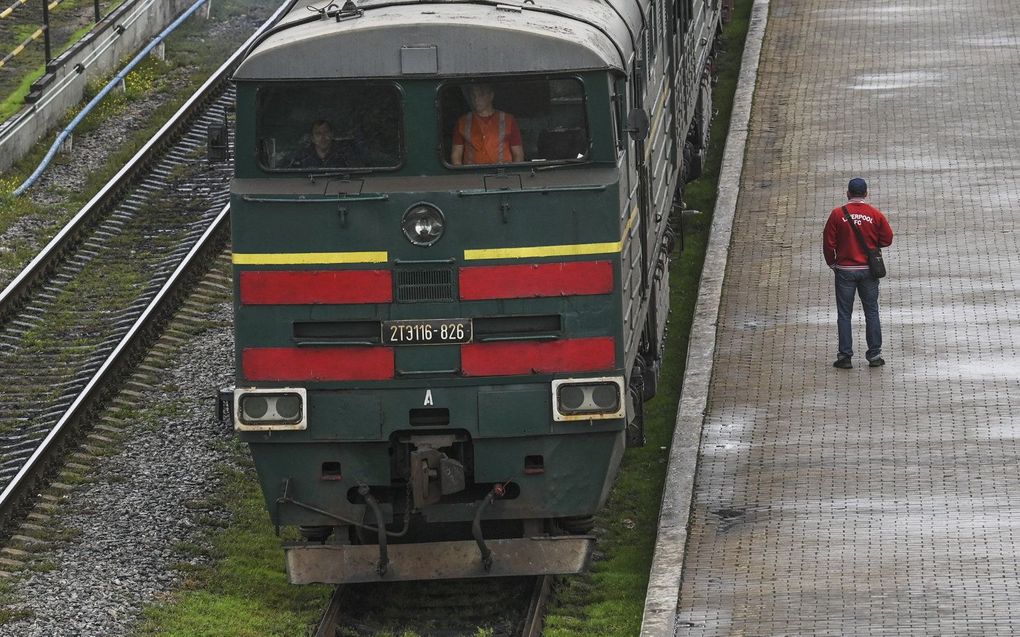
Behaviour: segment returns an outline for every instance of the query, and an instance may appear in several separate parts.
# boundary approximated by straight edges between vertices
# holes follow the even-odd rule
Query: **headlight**
[[[554,420],[560,421],[622,418],[625,414],[624,403],[624,382],[622,377],[608,377],[606,378],[578,379],[565,379],[552,382]]]
[[[234,422],[236,430],[245,431],[278,430],[304,430],[307,425],[306,409],[307,401],[306,389],[301,388],[263,389],[234,389]]]
[[[405,236],[412,244],[420,246],[429,246],[440,239],[445,229],[445,219],[443,213],[433,205],[425,203],[419,203],[410,207],[404,214],[402,220],[402,229]]]

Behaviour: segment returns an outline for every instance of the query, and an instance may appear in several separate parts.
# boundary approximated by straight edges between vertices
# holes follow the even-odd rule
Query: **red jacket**
[[[847,223],[841,207],[832,209],[823,232],[823,252],[827,265],[831,268],[857,270],[868,269],[866,257],[853,230]],[[892,244],[893,232],[884,214],[876,208],[859,199],[851,199],[846,205],[851,217],[856,223],[869,247],[886,247]]]

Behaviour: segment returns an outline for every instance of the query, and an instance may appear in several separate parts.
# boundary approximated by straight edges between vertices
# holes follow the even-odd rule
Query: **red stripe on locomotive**
[[[394,351],[387,347],[345,347],[281,348],[246,348],[242,354],[242,367],[244,378],[251,381],[341,381],[388,380],[394,378]]]
[[[389,270],[327,270],[323,271],[245,271],[240,274],[240,301],[244,305],[291,304],[339,304],[384,303],[392,302],[392,276]]]
[[[545,342],[481,343],[465,344],[461,349],[461,366],[464,376],[484,376],[563,372],[584,372],[612,369],[615,365],[615,340],[611,337],[594,337]]]
[[[613,291],[613,272],[612,263],[607,261],[589,261],[534,264],[465,267],[460,270],[459,290],[461,300],[478,300],[512,298],[524,298],[607,294]]]

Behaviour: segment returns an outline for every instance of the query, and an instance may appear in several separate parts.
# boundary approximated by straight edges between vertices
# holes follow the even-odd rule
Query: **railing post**
[[[44,43],[45,49],[45,61],[47,65],[51,60],[51,45],[50,34],[49,11],[48,0],[42,0],[43,12]]]
[[[94,8],[95,22],[98,23],[101,19],[100,4],[99,0],[94,0]]]

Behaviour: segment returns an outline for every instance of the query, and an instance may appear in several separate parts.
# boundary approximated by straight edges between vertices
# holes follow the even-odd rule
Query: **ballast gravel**
[[[232,463],[227,443],[234,434],[215,420],[215,390],[232,383],[233,335],[228,326],[209,330],[192,340],[174,357],[161,385],[180,388],[173,393],[156,388],[145,393],[143,403],[178,406],[173,414],[154,423],[143,420],[125,427],[129,435],[118,453],[98,459],[88,483],[77,486],[53,514],[58,528],[68,536],[40,554],[54,569],[23,576],[14,582],[17,600],[7,608],[30,613],[30,617],[0,625],[0,637],[113,636],[132,635],[145,605],[155,603],[181,583],[182,575],[178,566],[183,562],[197,564],[202,560],[177,548],[184,544],[200,546],[210,518],[227,525],[230,521],[227,511],[196,506],[218,494],[218,470]],[[229,324],[232,307],[224,302],[209,319]]]

